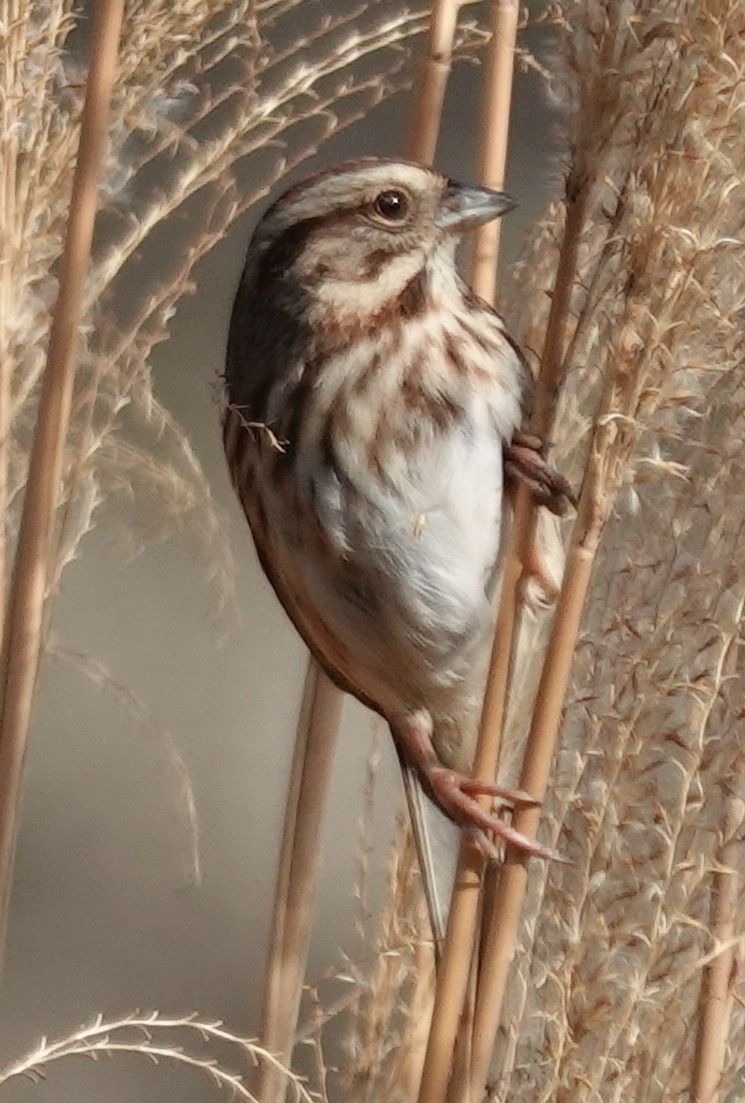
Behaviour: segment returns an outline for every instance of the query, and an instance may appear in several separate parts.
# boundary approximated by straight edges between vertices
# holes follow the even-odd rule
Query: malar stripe
[[[377,249],[370,252],[365,261],[364,267],[360,270],[358,278],[360,282],[376,281],[379,277],[382,270],[388,261],[400,255],[396,250]]]
[[[420,316],[425,313],[427,306],[427,277],[423,267],[404,288],[398,298],[394,301],[393,308],[399,315],[403,319],[409,320]]]

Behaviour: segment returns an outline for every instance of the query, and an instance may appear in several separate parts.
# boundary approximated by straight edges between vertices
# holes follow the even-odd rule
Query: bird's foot
[[[501,854],[494,840],[499,839],[511,845],[527,856],[534,856],[547,859],[556,857],[554,851],[518,831],[493,812],[481,805],[476,798],[485,795],[505,801],[515,807],[536,807],[541,803],[522,790],[507,789],[488,782],[472,778],[438,764],[429,766],[426,772],[426,780],[436,801],[447,814],[467,831],[469,839],[480,853],[490,861],[501,861]]]
[[[504,447],[505,474],[508,480],[522,482],[529,487],[537,503],[544,506],[551,512],[562,517],[567,512],[567,502],[576,505],[576,498],[567,480],[548,463],[546,457],[549,444],[541,438],[526,432],[518,431],[514,436],[510,444]]]
[[[508,789],[486,781],[468,776],[444,765],[439,758],[432,742],[432,718],[428,711],[422,709],[410,713],[390,726],[401,751],[418,772],[422,781],[433,799],[447,816],[467,831],[470,840],[485,857],[493,861],[502,861],[495,839],[500,839],[527,855],[549,859],[556,857],[555,852],[518,831],[499,817],[494,811],[481,805],[477,798],[483,796],[502,800],[516,807],[535,807],[542,803],[522,790]]]

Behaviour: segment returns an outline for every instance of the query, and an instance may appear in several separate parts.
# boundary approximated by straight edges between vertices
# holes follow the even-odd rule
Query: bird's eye
[[[403,221],[407,217],[409,210],[409,202],[408,197],[404,192],[397,190],[386,190],[378,195],[374,202],[373,207],[375,214],[388,222],[394,223]]]

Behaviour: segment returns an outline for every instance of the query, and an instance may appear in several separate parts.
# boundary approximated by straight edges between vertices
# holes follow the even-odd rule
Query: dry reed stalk
[[[433,0],[431,6],[427,46],[413,94],[413,112],[408,144],[408,155],[413,159],[429,164],[434,160],[440,128],[444,100],[452,62],[453,48],[461,0]]]
[[[596,515],[598,503],[582,503],[564,570],[564,584],[556,608],[522,767],[520,787],[541,802],[545,795],[577,633],[599,534]],[[479,1099],[486,1082],[504,994],[504,986],[517,935],[526,870],[526,862],[508,848],[495,895],[495,907],[485,919],[474,1019],[474,1033],[470,1079],[470,1099]],[[559,393],[567,369],[566,334],[576,273],[579,247],[593,186],[592,174],[575,166],[567,181],[564,203],[565,218],[533,403],[531,431],[546,441],[553,436]],[[532,539],[535,520],[531,496],[521,487],[516,500],[511,537],[505,553],[506,561],[495,650],[495,693],[499,695],[498,712],[503,721],[521,601],[519,590],[528,547]],[[541,815],[533,808],[513,812],[513,824],[530,837],[536,834]],[[581,515],[586,519],[578,528]]]
[[[431,1021],[433,1002],[433,991],[435,980],[435,958],[433,945],[420,939],[416,945],[413,966],[414,975],[417,980],[402,1042],[402,1049],[408,1056],[402,1072],[395,1080],[401,1085],[401,1095],[404,1100],[412,1100],[416,1098],[422,1074]]]
[[[55,515],[59,500],[65,442],[70,420],[78,336],[94,226],[99,175],[104,156],[111,97],[114,82],[124,0],[98,0],[93,21],[90,63],[59,283],[26,486],[24,504],[5,621],[0,676],[0,958],[4,953],[22,781],[22,772],[42,643],[42,629]],[[7,443],[9,428],[7,418],[3,428]]]
[[[17,1078],[36,1083],[46,1079],[49,1067],[58,1061],[71,1057],[86,1057],[93,1060],[118,1053],[139,1054],[153,1064],[173,1064],[198,1072],[216,1088],[248,1103],[258,1103],[240,1075],[205,1051],[205,1043],[219,1052],[231,1051],[246,1063],[272,1065],[285,1078],[294,1103],[316,1103],[300,1077],[278,1065],[275,1057],[252,1039],[239,1036],[224,1027],[221,1021],[207,1020],[196,1016],[170,1016],[157,1012],[145,1013],[135,1012],[121,1018],[109,1019],[99,1016],[89,1025],[81,1026],[62,1039],[50,1040],[44,1038],[34,1050],[0,1070],[0,1088]]]
[[[2,97],[0,121],[0,162],[4,166],[0,178],[0,224],[3,228],[1,255],[8,255],[12,247],[10,228],[15,225],[16,189],[15,173],[18,154],[18,131],[12,124],[12,95],[20,84],[18,72],[23,59],[20,45],[14,36],[6,35],[3,40],[2,59],[8,93]],[[9,501],[8,475],[10,448],[13,361],[11,356],[8,318],[12,296],[10,283],[12,276],[10,265],[3,263],[0,267],[0,519],[7,516]],[[4,536],[0,540],[0,639],[2,639],[2,625],[5,614],[6,584],[6,542]],[[12,22],[17,19],[20,0],[8,4],[7,19]]]
[[[593,564],[605,518],[596,470],[591,461],[588,466],[566,563],[564,579],[552,625],[520,777],[520,787],[541,802],[545,797],[578,635]],[[527,859],[508,847],[500,877],[494,909],[485,928],[477,993],[469,1099],[480,1100],[485,1093],[509,969],[514,952],[527,881]],[[513,814],[513,823],[519,831],[535,837],[540,820],[540,808],[517,808]],[[603,446],[600,442],[592,454],[598,458]]]
[[[309,929],[317,888],[323,812],[327,802],[344,693],[332,685],[311,658],[306,679],[306,693],[310,693],[308,727],[301,717],[293,762],[293,778],[287,798],[283,838],[273,912],[272,936],[267,960],[261,1042],[287,1065],[291,1060],[309,948]],[[434,0],[430,15],[428,44],[414,95],[415,109],[407,153],[411,158],[429,163],[434,159],[447,80],[450,72],[459,5],[458,0]],[[265,1064],[260,1070],[259,1093],[263,1103],[281,1102],[287,1085],[277,1069]]]
[[[742,543],[741,463],[732,450],[745,414],[740,316],[745,298],[741,235],[743,192],[736,168],[742,155],[742,10],[737,6],[669,4],[625,10],[564,4],[561,15],[577,82],[571,125],[587,165],[595,170],[598,193],[589,210],[571,305],[575,333],[567,333],[567,357],[584,370],[581,385],[564,410],[580,427],[601,392],[591,465],[598,484],[582,493],[600,502],[601,520],[614,506],[578,652],[556,785],[548,796],[546,826],[573,864],[532,871],[530,902],[510,989],[522,989],[503,1017],[499,1098],[536,1103],[658,1102],[690,1090],[691,1040],[699,973],[707,944],[708,871],[720,860],[714,852],[728,792],[742,799],[741,740],[736,726],[745,688],[742,659],[734,644],[742,625],[743,584],[731,556]],[[734,999],[726,1057],[720,1090],[735,1099],[742,1076],[741,1015]],[[637,515],[617,492],[634,480]],[[742,870],[742,847],[728,854],[728,867]],[[743,930],[743,901],[737,900],[736,932]],[[571,564],[567,587],[587,570]],[[532,285],[543,290],[545,270]],[[556,712],[543,697],[543,714]]]
[[[479,182],[498,191],[504,189],[515,62],[515,55],[520,9],[518,0],[491,0],[491,42],[487,55],[482,92],[482,125],[480,131]],[[489,303],[495,304],[497,297],[499,247],[502,221],[498,219],[478,227],[474,237],[470,276],[470,282],[475,291]]]
[[[306,968],[320,863],[322,831],[343,704],[343,694],[310,659],[308,667],[292,767],[275,893],[270,943],[265,974],[261,1032],[262,1044],[288,1068],[291,1062]],[[288,1081],[277,1066],[265,1063],[259,1069],[258,1094],[263,1103],[284,1099]]]
[[[420,1103],[438,1103],[446,1099],[457,1039],[465,1039],[468,1031],[461,1029],[478,921],[483,863],[469,846],[462,846],[445,939],[440,958],[429,1042],[419,1092]],[[492,35],[484,83],[479,181],[498,190],[504,186],[519,6],[511,0],[495,0],[492,5]],[[508,554],[484,703],[473,771],[476,777],[495,777],[498,764],[517,595],[521,566],[516,555]],[[470,281],[476,292],[493,303],[496,295],[499,242],[498,222],[478,228],[474,248]],[[457,1098],[462,1093],[468,1065],[464,1055],[456,1064],[461,1074],[453,1077],[452,1090]],[[519,522],[510,535],[510,547],[515,546],[516,535],[522,531]]]
[[[720,1090],[725,1064],[726,1047],[736,990],[738,961],[737,903],[742,891],[743,876],[742,843],[736,836],[741,831],[745,817],[745,808],[741,797],[732,795],[726,799],[722,831],[723,841],[714,872],[711,893],[710,931],[715,941],[714,957],[704,967],[699,1001],[697,1034],[691,1081],[691,1103],[715,1103],[722,1098]]]

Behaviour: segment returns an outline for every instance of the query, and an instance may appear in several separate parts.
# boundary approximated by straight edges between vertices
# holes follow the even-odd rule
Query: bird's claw
[[[488,862],[502,864],[504,857],[493,836],[497,837],[527,857],[536,857],[544,860],[555,861],[566,865],[567,861],[556,851],[521,833],[502,820],[498,820],[499,829],[494,829],[489,833],[477,827],[466,828],[466,834],[469,842]]]
[[[501,801],[508,805],[515,807],[538,807],[543,803],[523,790],[505,788],[498,785],[465,775],[455,774],[459,789],[470,796],[478,796],[485,795]]]
[[[492,811],[483,807],[476,798],[485,795],[505,801],[516,807],[538,807],[542,802],[524,791],[509,789],[478,779],[472,778],[440,765],[429,767],[426,775],[428,783],[438,804],[472,836],[472,841],[479,851],[490,861],[501,861],[501,854],[494,840],[500,839],[527,855],[548,859],[557,857],[554,851],[518,831]]]
[[[539,437],[526,432],[517,432],[510,443],[504,447],[505,474],[508,478],[521,482],[528,486],[537,502],[558,516],[563,516],[567,510],[567,502],[576,506],[576,498],[567,480],[546,461],[546,454],[550,445]]]

